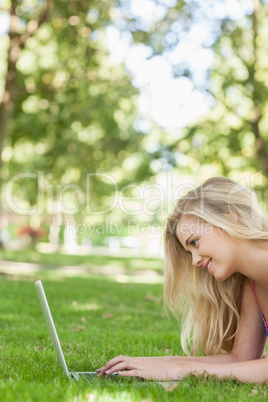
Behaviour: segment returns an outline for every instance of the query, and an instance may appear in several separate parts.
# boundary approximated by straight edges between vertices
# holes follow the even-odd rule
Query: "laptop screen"
[[[44,315],[49,331],[51,337],[52,343],[56,353],[58,362],[62,367],[64,371],[64,372],[69,378],[70,374],[65,360],[59,340],[57,333],[52,316],[50,310],[44,290],[42,283],[39,279],[35,284],[36,288],[39,299]]]

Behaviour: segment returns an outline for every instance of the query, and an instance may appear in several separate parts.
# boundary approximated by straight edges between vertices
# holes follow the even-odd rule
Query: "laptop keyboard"
[[[86,378],[87,380],[91,380],[97,376],[97,373],[95,372],[72,372],[70,373],[73,378],[78,381],[80,377]]]
[[[72,372],[70,373],[73,378],[78,381],[80,376],[88,380],[89,381],[96,378],[98,374],[97,372]],[[117,377],[118,375],[118,373],[116,372],[112,374],[111,377]],[[106,376],[109,377],[111,376]]]
[[[82,377],[88,379],[86,380],[90,381],[94,378],[96,377],[97,373],[84,373],[83,372]]]

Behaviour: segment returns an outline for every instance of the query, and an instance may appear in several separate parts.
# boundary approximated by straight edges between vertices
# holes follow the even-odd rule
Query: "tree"
[[[19,89],[17,86],[17,63],[21,53],[30,37],[35,35],[40,26],[45,22],[53,5],[53,0],[48,0],[43,7],[38,9],[24,20],[25,24],[25,27],[21,33],[20,28],[20,17],[17,15],[18,9],[23,10],[23,5],[20,6],[20,2],[16,0],[11,0],[10,11],[10,25],[8,35],[8,41],[9,43],[7,53],[7,68],[4,89],[2,100],[0,104],[0,154],[2,153],[4,141],[15,103],[19,95]],[[1,159],[0,157],[0,170],[1,168]]]
[[[11,8],[11,21],[15,20],[18,25],[11,26],[8,56],[13,61],[8,65],[6,94],[12,90],[12,98],[1,104],[3,120],[2,138],[6,137],[6,148],[3,154],[4,160],[8,162],[2,169],[2,175],[7,181],[17,173],[41,171],[48,185],[66,185],[70,183],[85,186],[86,173],[95,173],[99,175],[92,185],[99,192],[93,191],[95,206],[115,188],[101,179],[101,174],[105,172],[113,173],[118,181],[130,182],[134,177],[141,181],[149,172],[149,163],[147,159],[136,158],[136,164],[126,169],[127,179],[122,179],[124,175],[119,172],[128,156],[140,151],[143,134],[135,129],[137,89],[132,86],[131,79],[123,65],[112,66],[104,39],[106,25],[111,24],[109,15],[111,4],[107,2],[70,1],[67,7],[64,1],[55,2],[51,14],[52,2],[48,2],[40,12],[34,6],[28,10],[27,5],[13,0]],[[14,185],[28,200],[30,205],[37,203],[38,182],[30,177],[26,185],[18,180]],[[19,32],[20,22],[26,19],[24,33]],[[19,48],[14,61],[11,56],[18,42]],[[9,99],[5,94],[4,99]]]
[[[4,111],[2,137],[6,137],[6,146],[3,153],[3,160],[7,162],[2,169],[2,177],[7,181],[19,172],[42,172],[44,186],[53,186],[54,192],[58,183],[62,185],[75,184],[84,187],[87,173],[99,173],[98,181],[92,182],[94,203],[96,207],[114,191],[114,187],[101,178],[101,174],[111,173],[122,187],[132,181],[140,182],[155,173],[150,169],[151,160],[156,159],[169,169],[177,165],[181,170],[185,165],[185,157],[191,158],[190,170],[200,169],[200,164],[212,164],[219,174],[228,174],[233,169],[251,167],[252,171],[261,168],[267,173],[267,153],[265,141],[266,79],[266,42],[260,38],[265,37],[267,4],[255,0],[254,7],[241,21],[230,17],[221,18],[211,17],[215,2],[207,2],[205,7],[194,1],[177,1],[173,7],[168,7],[159,1],[154,1],[157,17],[147,21],[132,14],[131,2],[85,1],[55,2],[51,13],[52,0],[42,5],[30,1],[26,3],[12,0],[11,13],[18,25],[13,34],[20,46],[11,41],[11,29],[8,55],[17,54],[16,63],[8,64],[7,85],[11,88],[13,102],[0,105]],[[123,65],[112,66],[105,42],[106,27],[114,23],[122,35],[126,35],[133,45],[142,44],[148,47],[148,57],[162,56],[170,60],[173,51],[183,40],[194,25],[202,24],[210,19],[211,38],[204,46],[214,51],[214,64],[201,90],[213,105],[209,114],[180,133],[176,141],[162,129],[153,127],[157,134],[159,146],[155,151],[146,152],[144,145],[150,136],[140,130],[137,120],[136,104],[139,92],[131,83],[132,78]],[[30,178],[26,185],[17,181],[20,192],[33,205],[37,202],[38,182]],[[196,84],[194,74],[187,60],[174,65],[174,77],[186,77]],[[12,113],[16,117],[8,127],[8,117]]]
[[[2,177],[7,181],[19,172],[34,172],[41,171],[44,178],[43,186],[75,184],[85,187],[85,177],[88,172],[111,173],[122,186],[133,181],[142,181],[154,172],[149,168],[151,159],[162,159],[169,155],[169,163],[174,163],[170,150],[160,144],[160,151],[155,153],[145,152],[143,143],[144,135],[135,124],[137,117],[136,107],[138,91],[131,83],[131,78],[123,65],[111,66],[104,38],[107,25],[116,24],[123,36],[127,32],[131,35],[133,44],[143,43],[152,49],[150,58],[172,49],[179,40],[181,32],[188,29],[193,6],[189,7],[188,2],[180,1],[173,7],[168,7],[156,1],[157,17],[147,23],[130,12],[131,2],[83,1],[70,1],[67,6],[65,1],[47,2],[43,6],[31,1],[24,3],[12,0],[10,12],[12,28],[9,33],[9,48],[8,55],[16,54],[16,58],[8,67],[6,88],[12,86],[13,90],[9,105],[2,102],[3,117],[2,138],[6,137],[6,148],[3,153],[3,159],[7,162],[2,171]],[[30,177],[26,185],[17,180],[15,185],[32,206],[37,202],[38,182]],[[115,188],[101,180],[96,180],[94,195],[95,206]],[[178,31],[178,19],[184,27]],[[18,42],[20,51],[15,52]]]
[[[212,105],[210,112],[199,120],[185,129],[183,139],[173,146],[173,150],[179,150],[193,157],[198,161],[197,168],[201,165],[213,165],[217,174],[232,175],[233,171],[252,173],[261,171],[264,175],[259,175],[258,185],[262,183],[265,187],[268,174],[268,152],[267,133],[268,123],[266,113],[268,105],[267,87],[268,77],[267,38],[268,6],[266,2],[254,0],[252,9],[240,19],[225,18],[221,21],[219,34],[212,48],[214,55],[214,60],[209,77],[209,85],[202,89],[207,93]]]

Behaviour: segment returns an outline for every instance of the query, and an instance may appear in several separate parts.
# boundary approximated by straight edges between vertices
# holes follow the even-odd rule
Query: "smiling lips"
[[[210,258],[207,262],[204,267],[208,269],[208,273],[210,271],[212,263],[212,258]]]

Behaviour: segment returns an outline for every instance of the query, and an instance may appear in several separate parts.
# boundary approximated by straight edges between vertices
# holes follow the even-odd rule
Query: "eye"
[[[198,242],[198,240],[192,240],[190,243],[191,246],[196,247]]]

